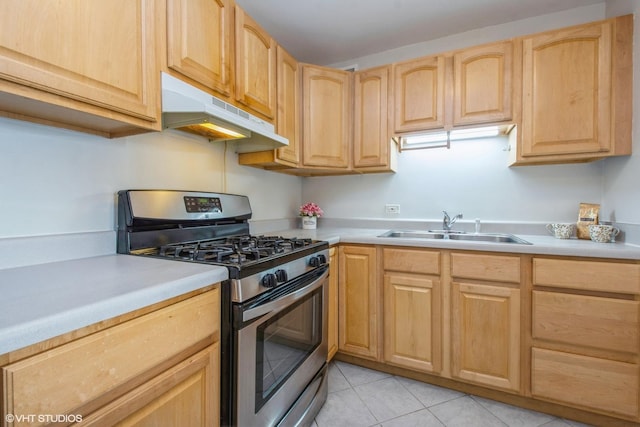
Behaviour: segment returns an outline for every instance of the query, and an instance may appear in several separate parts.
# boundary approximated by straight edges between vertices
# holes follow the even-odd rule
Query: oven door
[[[251,301],[234,307],[234,322],[237,326],[236,337],[236,372],[237,384],[235,400],[236,426],[271,426],[281,422],[294,425],[301,421],[291,419],[302,417],[313,417],[326,398],[327,319],[326,312],[328,266],[323,266],[278,287],[256,301]],[[300,414],[293,417],[287,414]]]

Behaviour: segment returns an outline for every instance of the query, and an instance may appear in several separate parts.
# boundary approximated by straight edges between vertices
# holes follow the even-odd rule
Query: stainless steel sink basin
[[[395,230],[391,230],[377,237],[407,238],[411,238],[434,239],[444,239],[445,235],[446,234],[434,232],[408,231]]]
[[[452,234],[447,237],[452,240],[477,241],[481,241],[497,243],[505,243],[528,244],[532,244],[524,240],[515,236],[510,234],[490,233],[480,233],[476,234]]]
[[[428,232],[404,230],[389,230],[389,231],[378,236],[379,237],[401,238],[420,239],[435,239],[448,240],[471,241],[498,243],[523,244],[532,244],[511,234],[493,233],[476,233],[472,234],[462,233],[450,233]]]

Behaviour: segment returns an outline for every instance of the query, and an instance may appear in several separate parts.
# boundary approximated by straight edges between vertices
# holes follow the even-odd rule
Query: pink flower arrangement
[[[324,214],[323,210],[316,204],[311,202],[307,203],[306,203],[300,207],[299,211],[299,215],[301,216],[320,217]]]

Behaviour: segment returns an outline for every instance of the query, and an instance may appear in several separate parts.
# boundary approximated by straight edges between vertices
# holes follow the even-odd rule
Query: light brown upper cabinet
[[[167,65],[169,69],[189,78],[217,92],[227,98],[231,96],[233,87],[231,44],[233,32],[233,0],[167,0]]]
[[[297,166],[300,160],[300,136],[301,130],[300,121],[301,117],[300,112],[300,104],[301,100],[300,91],[300,76],[299,65],[295,58],[281,47],[277,46],[277,101],[276,132],[288,139],[289,145],[276,150],[276,159],[289,166]]]
[[[278,47],[278,113],[276,126],[278,133],[289,138],[289,147],[264,152],[239,154],[240,164],[305,176],[395,171],[397,161],[397,147],[391,137],[390,128],[391,89],[390,82],[390,65],[361,71],[352,72],[305,64],[300,66],[302,74],[302,90],[301,101],[293,102],[298,96],[298,68],[296,60]],[[298,144],[300,127],[302,131],[302,143]],[[296,120],[301,121],[302,125],[296,125]],[[301,103],[302,111],[298,107]]]
[[[239,153],[238,158],[239,164],[273,170],[285,170],[289,171],[299,166],[301,158],[301,83],[299,62],[280,46],[277,46],[277,106],[275,127],[278,134],[287,138],[289,142],[288,146],[272,150],[247,153]]]
[[[242,104],[263,116],[271,121],[275,118],[276,104],[277,100],[276,93],[276,41],[237,5],[235,11],[235,46],[236,100]]]
[[[55,2],[44,4],[37,0],[5,0],[0,3],[0,14],[5,17],[0,28],[0,110],[13,117],[110,137],[114,137],[160,129],[159,76],[159,65],[156,54],[156,23],[161,21],[157,15],[157,2],[150,0],[116,0],[108,2],[96,0]]]
[[[391,66],[385,66],[354,72],[354,100],[353,143],[354,169],[360,171],[367,171],[371,172],[395,170],[397,149],[391,138],[389,119],[391,92],[390,82]]]
[[[394,101],[394,132],[399,133],[443,128],[445,124],[445,56],[439,55],[393,64]]]
[[[503,122],[512,119],[513,42],[509,41],[469,48],[437,56],[432,56],[394,64],[394,86],[395,112],[394,133],[401,133],[442,129],[450,129],[455,126],[466,126],[476,124]]]
[[[631,154],[632,62],[632,43],[633,21],[630,15],[522,38],[522,121],[518,131],[515,164],[587,161],[609,156]]]
[[[351,89],[352,73],[346,71],[304,64],[302,68],[303,88],[302,92],[303,104],[302,118],[303,128],[302,167],[310,167],[340,169],[348,170],[351,165],[351,122],[352,100]]]
[[[513,43],[509,41],[466,49],[456,52],[453,57],[454,92],[453,99],[453,126],[507,121],[512,118]]]

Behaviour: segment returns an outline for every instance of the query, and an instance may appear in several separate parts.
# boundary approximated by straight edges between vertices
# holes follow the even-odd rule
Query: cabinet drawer
[[[142,316],[7,366],[3,368],[4,413],[19,414],[63,414],[78,408],[110,392],[118,387],[125,388],[137,385],[135,377],[184,352],[184,358],[197,349],[193,346],[205,341],[209,344],[219,337],[219,289],[211,291]],[[110,395],[109,400],[118,396]]]
[[[535,397],[565,403],[573,406],[597,410],[601,412],[636,418],[638,414],[638,378],[639,370],[637,365],[633,364],[590,357],[536,348],[532,348],[532,395]]]
[[[384,261],[384,270],[400,271],[414,273],[429,274],[440,275],[440,251],[435,251],[385,248],[383,251]]]
[[[533,291],[533,337],[566,343],[580,345],[609,350],[633,353],[638,353],[640,329],[638,317],[640,302],[634,301],[542,291]]]
[[[503,282],[509,282],[520,283],[520,258],[511,256],[482,255],[474,254],[455,253],[451,255],[452,264],[451,268],[453,277],[467,278]]]
[[[537,285],[609,292],[618,292],[640,294],[640,264],[588,261],[563,260],[539,258],[534,258],[533,263],[533,284]]]

